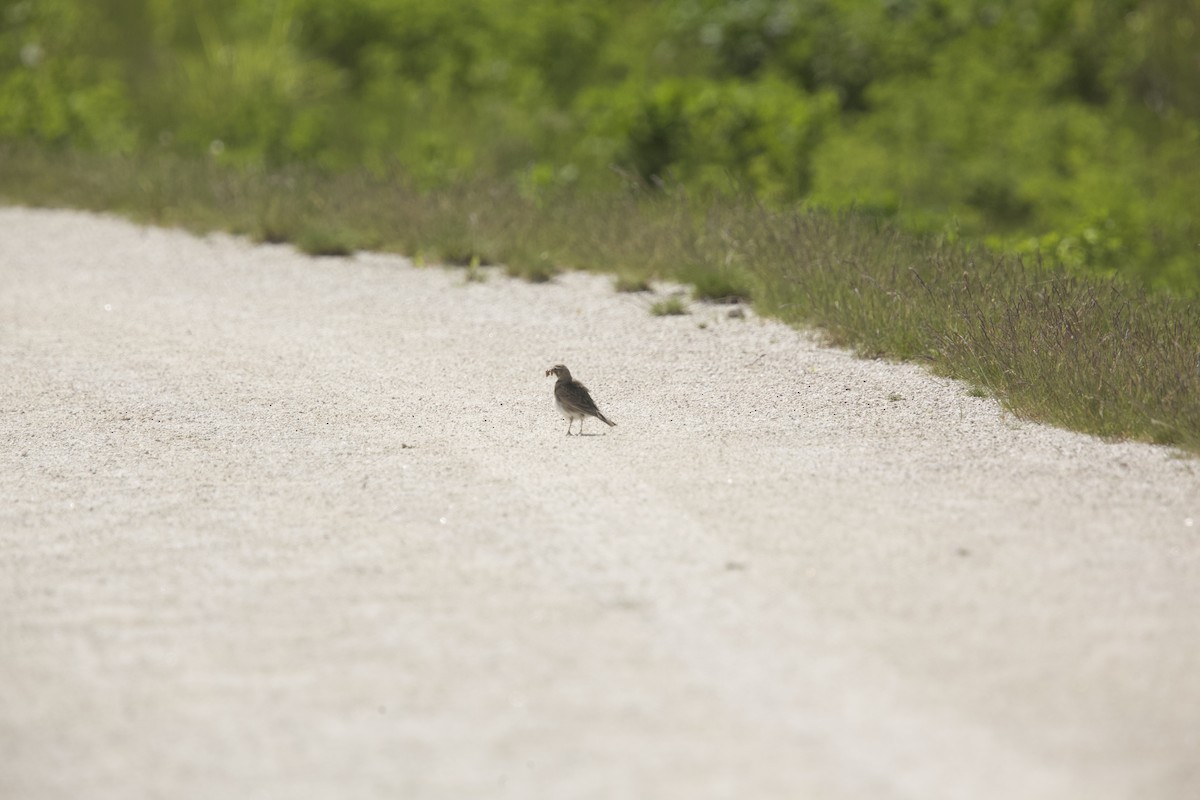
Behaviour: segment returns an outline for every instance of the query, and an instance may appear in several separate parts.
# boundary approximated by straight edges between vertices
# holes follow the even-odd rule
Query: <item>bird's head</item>
[[[547,376],[553,375],[561,379],[571,380],[571,375],[568,369],[565,365],[559,364],[548,369],[545,374]]]

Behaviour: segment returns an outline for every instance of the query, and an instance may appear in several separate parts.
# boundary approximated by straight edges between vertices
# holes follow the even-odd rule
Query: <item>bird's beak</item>
[[[551,368],[550,370],[546,370],[545,375],[545,376],[549,376],[552,374],[553,370]]]

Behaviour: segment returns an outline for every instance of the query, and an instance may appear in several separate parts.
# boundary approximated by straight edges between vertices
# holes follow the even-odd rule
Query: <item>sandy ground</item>
[[[701,306],[688,317],[652,318],[647,296],[616,295],[605,278],[573,274],[539,287],[495,275],[468,285],[461,270],[419,269],[397,256],[309,259],[287,248],[145,228],[97,215],[0,208],[0,798],[808,798],[882,799],[1200,798],[1200,465],[1163,448],[1109,443],[1024,422],[917,367],[859,360],[781,325]],[[619,426],[568,440],[543,370],[563,361]]]

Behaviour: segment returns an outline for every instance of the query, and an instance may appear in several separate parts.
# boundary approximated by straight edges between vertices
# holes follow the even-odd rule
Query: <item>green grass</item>
[[[653,291],[650,281],[646,277],[626,272],[620,272],[614,280],[614,290],[619,293],[641,293]]]
[[[506,259],[506,273],[510,276],[524,279],[532,283],[543,283],[551,281],[558,274],[559,270],[552,256],[547,252],[530,253],[523,250],[518,250],[511,253]]]
[[[528,281],[550,280],[561,268],[621,273],[622,279],[692,281],[696,298],[752,297],[757,311],[792,324],[817,326],[831,343],[850,347],[863,356],[916,360],[994,396],[1020,416],[1099,435],[1173,444],[1200,453],[1200,305],[1194,300],[1142,291],[1113,279],[1072,273],[1053,264],[1017,259],[932,238],[918,239],[872,217],[850,213],[778,212],[731,200],[704,203],[679,192],[557,193],[530,194],[514,184],[484,181],[427,191],[395,179],[293,168],[276,172],[244,171],[164,156],[133,159],[0,146],[0,191],[8,202],[115,211],[143,221],[203,231],[223,229],[270,241],[289,241],[310,252],[350,252],[362,246],[413,255],[470,254],[467,262],[493,260]],[[686,311],[680,297],[665,302]]]
[[[297,248],[307,254],[317,256],[342,257],[351,255],[358,249],[355,243],[356,238],[353,233],[345,230],[320,227],[311,227],[303,230],[296,239],[295,243]]]
[[[650,308],[651,314],[655,316],[673,316],[684,315],[688,313],[686,306],[681,297],[673,296],[660,301],[655,302]]]
[[[467,265],[467,270],[465,279],[467,283],[479,283],[486,282],[487,277],[486,273],[482,272],[480,268],[481,264],[477,257],[472,259]]]
[[[694,298],[698,300],[717,303],[736,303],[750,300],[752,295],[746,275],[734,269],[693,266],[679,271],[679,278],[692,285]]]

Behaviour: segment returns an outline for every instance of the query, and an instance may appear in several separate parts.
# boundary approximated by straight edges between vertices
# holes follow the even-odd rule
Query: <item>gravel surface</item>
[[[915,366],[860,360],[779,324],[696,304],[688,317],[653,318],[650,296],[613,293],[609,279],[574,273],[538,287],[501,276],[467,284],[463,270],[421,269],[394,255],[320,260],[224,236],[199,237],[81,213],[0,208],[0,796],[7,798],[515,798],[1192,799],[1200,796],[1200,465],[1166,448],[1110,443],[1017,420],[995,404]],[[565,362],[618,427],[589,422],[585,436],[567,438],[545,369]]]

